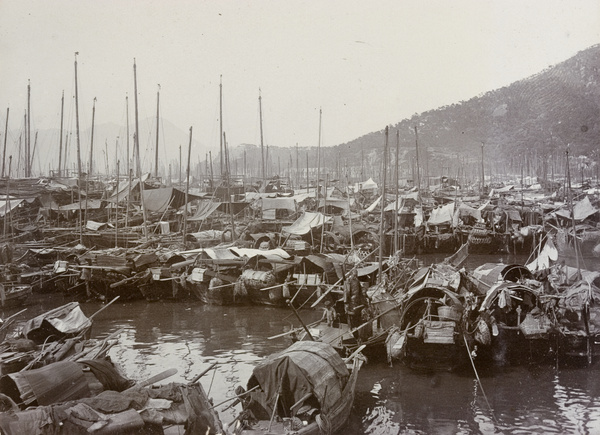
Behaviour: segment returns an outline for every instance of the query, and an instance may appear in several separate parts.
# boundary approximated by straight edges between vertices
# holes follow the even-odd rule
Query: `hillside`
[[[395,161],[396,129],[399,133],[401,176],[412,178],[413,164],[415,153],[415,125],[418,131],[419,154],[421,173],[456,176],[460,172],[468,176],[477,177],[480,171],[481,149],[483,141],[486,173],[519,173],[522,165],[527,174],[550,174],[552,169],[562,173],[561,164],[568,143],[573,156],[584,156],[598,162],[600,142],[600,44],[579,52],[573,57],[528,78],[458,103],[417,114],[390,127],[389,139],[391,162]],[[380,177],[382,152],[385,139],[382,130],[366,134],[352,141],[332,147],[322,148],[321,167],[327,167],[331,178],[339,178],[347,165],[351,178]],[[296,164],[296,149],[270,147],[268,173],[284,172],[289,166],[294,175]],[[316,167],[316,148],[302,148],[298,151],[300,172],[305,172],[307,154],[310,167]],[[253,146],[245,146],[231,154],[239,160],[241,149],[247,149],[247,161],[253,161],[256,175],[256,162],[260,162],[260,149]]]

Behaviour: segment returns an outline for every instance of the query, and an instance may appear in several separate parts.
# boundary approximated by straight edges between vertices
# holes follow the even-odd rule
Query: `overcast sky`
[[[60,128],[60,92],[65,91],[66,124],[74,127],[74,52],[79,52],[78,68],[81,129],[90,127],[93,97],[97,98],[96,123],[111,122],[125,126],[125,97],[128,93],[133,120],[133,59],[137,64],[140,118],[155,116],[157,87],[160,83],[161,115],[185,131],[194,126],[194,138],[213,150],[219,146],[219,78],[222,74],[224,102],[222,117],[230,144],[260,143],[258,93],[262,90],[265,143],[277,146],[317,146],[320,106],[323,111],[322,144],[326,146],[340,144],[420,112],[467,99],[525,78],[600,42],[600,4],[599,0],[535,1],[518,0],[364,1],[128,1],[0,0],[0,130],[3,138],[6,107],[10,107],[10,130],[20,130],[27,99],[27,80],[31,80],[32,129]]]

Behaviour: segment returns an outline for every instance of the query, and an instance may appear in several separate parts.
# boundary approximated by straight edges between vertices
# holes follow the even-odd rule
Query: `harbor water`
[[[478,371],[480,384],[473,369],[457,372],[417,372],[399,363],[391,367],[384,360],[366,364],[360,372],[353,412],[345,434],[485,434],[566,433],[589,434],[600,433],[600,363],[589,367],[565,367],[556,365],[499,367]],[[239,406],[227,409],[236,386],[245,385],[256,363],[267,356],[288,346],[292,342],[286,337],[270,338],[298,325],[297,319],[287,309],[258,306],[225,307],[204,305],[197,301],[116,302],[94,318],[92,336],[101,338],[118,329],[118,343],[108,352],[111,358],[131,379],[142,380],[170,368],[177,368],[177,374],[164,381],[187,382],[213,364],[218,364],[201,378],[201,383],[212,398],[217,407],[224,424],[232,421],[239,411]],[[26,319],[67,302],[62,295],[36,295],[27,307]],[[487,261],[524,262],[523,258],[471,256],[465,267],[472,268]],[[82,303],[82,310],[89,316],[103,307],[99,302]],[[302,310],[300,315],[308,321],[320,318],[320,311]],[[423,257],[424,263],[440,260],[434,257]]]

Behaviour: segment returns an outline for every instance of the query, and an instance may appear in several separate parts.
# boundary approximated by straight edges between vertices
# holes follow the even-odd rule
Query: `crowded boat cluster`
[[[2,309],[20,309],[34,293],[59,293],[73,302],[27,321],[25,309],[3,319],[0,387],[2,408],[0,424],[3,433],[45,433],[60,429],[69,433],[121,433],[143,429],[155,433],[329,433],[341,427],[350,414],[358,372],[366,360],[383,359],[425,369],[472,369],[509,364],[576,363],[590,366],[600,354],[600,220],[598,186],[544,183],[494,185],[478,192],[460,187],[446,176],[430,189],[408,188],[392,192],[370,180],[354,184],[330,183],[292,188],[290,180],[278,177],[253,183],[208,180],[192,189],[162,185],[157,178],[97,179],[79,188],[76,178],[5,179],[0,181],[2,229],[0,291]],[[77,301],[104,300],[102,311],[118,300],[188,300],[217,305],[254,304],[287,307],[298,325],[266,339],[289,336],[292,346],[258,364],[246,386],[237,389],[229,404],[243,409],[230,427],[224,427],[199,381],[210,367],[187,384],[151,385],[174,374],[170,369],[136,385],[112,366],[107,354],[119,333],[92,340],[89,333],[94,315],[85,317]],[[487,264],[466,271],[465,260],[474,253],[511,252],[530,256],[525,264]],[[445,260],[425,266],[414,254],[444,254]],[[311,323],[303,320],[308,310],[322,310],[322,319]]]

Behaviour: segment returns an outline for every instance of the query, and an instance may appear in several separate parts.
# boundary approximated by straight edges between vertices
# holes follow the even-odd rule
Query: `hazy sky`
[[[304,1],[166,1],[110,0],[96,1],[0,0],[0,129],[3,137],[6,108],[10,107],[10,139],[22,128],[29,78],[32,86],[32,129],[60,128],[60,92],[65,91],[66,124],[74,128],[74,52],[78,51],[79,104],[82,130],[91,126],[92,100],[97,97],[96,123],[111,122],[125,126],[125,97],[128,93],[133,120],[133,59],[137,65],[140,118],[155,117],[157,88],[160,83],[161,115],[185,131],[194,126],[194,138],[213,151],[219,142],[219,78],[222,74],[224,94],[223,121],[230,144],[260,143],[258,93],[262,90],[265,143],[278,146],[312,146],[318,143],[319,107],[323,110],[322,145],[327,146],[342,143],[420,112],[464,100],[522,79],[566,59],[600,41],[600,2],[596,0],[484,1],[480,0]]]

